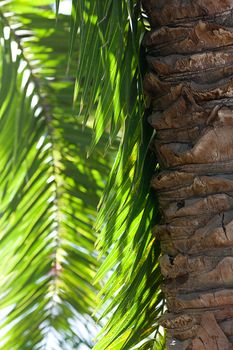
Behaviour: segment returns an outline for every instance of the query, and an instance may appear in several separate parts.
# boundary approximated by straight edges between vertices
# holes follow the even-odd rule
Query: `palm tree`
[[[2,169],[0,176],[1,280],[0,347],[4,349],[92,349],[94,324],[102,324],[92,314],[97,305],[96,296],[98,291],[103,320],[109,316],[94,350],[163,349],[164,345],[160,332],[159,323],[167,329],[167,348],[188,350],[215,349],[231,349],[233,341],[231,297],[232,254],[231,241],[232,203],[232,78],[232,1],[199,0],[195,2],[179,0],[78,0],[73,0],[71,17],[55,16],[50,0],[33,1],[32,5],[26,0],[14,0],[1,3],[1,31],[0,150]],[[160,289],[161,277],[158,263],[160,255],[159,237],[163,254],[160,260],[168,312],[164,316],[164,298]],[[159,206],[156,196],[149,190],[153,173],[152,185],[159,195]],[[149,97],[143,98],[141,81],[145,70],[144,89]],[[97,236],[98,231],[97,249],[102,253],[102,265],[94,246]],[[152,30],[140,42],[145,27]],[[103,189],[104,193],[96,216],[96,208]],[[156,223],[155,238],[150,230]],[[147,124],[147,117],[157,133]],[[98,268],[94,287],[92,280]]]
[[[160,237],[163,254],[161,261],[161,270],[164,276],[164,290],[167,302],[168,311],[161,321],[167,329],[167,349],[191,349],[195,350],[208,349],[233,349],[232,268],[232,192],[233,188],[232,173],[233,146],[232,141],[233,122],[232,115],[232,45],[233,41],[232,20],[233,1],[188,1],[174,0],[170,1],[142,0],[152,31],[143,39],[147,49],[147,58],[149,70],[145,78],[145,89],[150,97],[151,108],[153,112],[149,119],[151,124],[158,131],[154,144],[160,165],[160,173],[153,179],[152,185],[159,192],[162,222],[154,232]]]

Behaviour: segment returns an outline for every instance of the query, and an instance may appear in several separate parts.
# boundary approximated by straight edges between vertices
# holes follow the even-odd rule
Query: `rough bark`
[[[159,195],[162,218],[161,226],[154,228],[154,233],[160,238],[163,255],[160,262],[164,281],[163,288],[166,296],[168,311],[161,321],[162,325],[167,328],[167,349],[182,350],[226,350],[233,349],[233,0],[141,0],[148,17],[152,29],[144,38],[149,68],[144,80],[145,93],[149,96],[153,112],[149,119],[150,124],[157,130],[153,146],[159,160],[161,170],[159,175],[152,179],[152,185]]]

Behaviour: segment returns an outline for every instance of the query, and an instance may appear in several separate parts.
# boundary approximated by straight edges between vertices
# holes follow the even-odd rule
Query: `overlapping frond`
[[[66,75],[68,44],[68,24],[66,18],[61,18],[56,26],[53,12],[48,5],[52,5],[50,1],[36,1],[32,4],[25,0],[17,0],[6,4],[2,4],[0,17],[1,57],[0,118],[0,161],[1,165],[0,182],[0,254],[1,258],[0,273],[1,282],[0,295],[0,348],[13,350],[42,349],[88,349],[92,347],[95,330],[95,322],[91,316],[96,304],[96,293],[99,289],[98,283],[94,289],[92,281],[99,264],[94,249],[95,235],[92,227],[95,221],[97,204],[101,194],[110,163],[109,158],[103,157],[104,143],[100,143],[90,159],[85,158],[91,141],[91,131],[88,127],[83,130],[72,110],[72,100],[74,85],[74,66],[71,61],[69,75]]]
[[[73,0],[71,22],[70,45],[70,58],[72,54],[74,44],[77,38],[80,54],[78,58],[77,75],[74,97],[79,103],[80,107],[80,113],[84,115],[84,123],[93,113],[94,108],[95,114],[93,129],[94,131],[92,147],[98,142],[107,127],[110,131],[110,140],[116,136],[123,124],[127,115],[133,116],[134,110],[134,96],[130,95],[135,82],[135,74],[137,74],[138,60],[138,43],[141,33],[138,18],[140,8],[136,1],[90,0],[83,0],[79,1]]]
[[[151,341],[158,327],[157,319],[164,307],[160,286],[161,279],[158,264],[160,249],[151,232],[151,228],[158,220],[158,216],[155,212],[156,200],[150,190],[150,179],[156,168],[156,162],[149,150],[152,132],[146,122],[147,111],[142,91],[141,75],[144,68],[143,53],[140,43],[144,30],[142,20],[140,1],[132,0],[117,1],[113,0],[73,0],[73,9],[71,19],[70,56],[76,39],[80,49],[74,97],[81,107],[80,114],[84,114],[84,123],[94,115],[92,150],[107,128],[110,134],[109,144],[118,135],[122,140],[102,199],[96,228],[99,234],[97,247],[106,258],[97,275],[96,281],[100,281],[105,276],[110,274],[108,281],[101,291],[102,305],[108,305],[102,315],[111,314],[110,319],[101,332],[101,339],[94,350],[113,349],[121,349],[128,350],[137,345],[143,349],[152,349],[156,340]],[[157,349],[164,347],[157,342]]]
[[[1,159],[3,171],[0,177],[0,191],[2,195],[0,224],[2,237],[1,249],[5,263],[1,269],[4,286],[0,306],[7,317],[2,320],[3,348],[18,349],[78,349],[81,343],[92,347],[93,323],[90,314],[95,306],[95,295],[99,288],[98,284],[106,275],[110,277],[100,293],[101,305],[105,307],[102,317],[108,314],[112,315],[102,331],[102,337],[94,349],[163,349],[163,343],[157,335],[157,319],[164,307],[163,300],[160,290],[160,274],[158,266],[159,247],[151,233],[151,228],[156,222],[158,216],[154,209],[156,200],[150,192],[150,178],[156,167],[156,162],[149,150],[152,132],[146,124],[145,104],[142,95],[140,66],[142,68],[140,41],[143,32],[140,3],[135,0],[73,0],[71,20],[69,24],[60,16],[55,23],[50,0],[33,1],[33,5],[28,0],[13,0],[4,6],[4,17],[8,24],[2,22],[2,48],[3,52],[1,94],[2,125],[4,131],[0,149],[4,155]],[[99,233],[98,246],[106,260],[97,273],[95,290],[91,282],[98,264],[94,248],[95,236],[92,229],[95,218],[95,210],[108,170],[108,159],[102,153],[118,136],[122,140],[102,199],[96,229]],[[93,125],[93,131],[87,127],[82,131],[79,121],[80,117],[87,125]],[[89,161],[85,156],[87,150],[92,155]],[[74,109],[80,114],[78,119],[73,114]],[[57,13],[60,1],[55,1]],[[10,39],[8,33],[9,22],[11,28]],[[105,138],[106,129],[110,136]],[[13,17],[10,12],[18,13]]]

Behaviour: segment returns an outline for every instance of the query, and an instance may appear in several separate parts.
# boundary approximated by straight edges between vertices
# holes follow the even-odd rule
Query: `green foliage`
[[[0,348],[13,350],[40,349],[81,349],[81,345],[86,344],[87,348],[92,348],[95,325],[95,320],[91,316],[96,305],[96,295],[99,288],[98,283],[94,289],[92,282],[98,266],[94,244],[96,237],[93,231],[97,206],[111,162],[109,157],[103,157],[105,142],[99,143],[90,159],[85,158],[91,141],[91,131],[88,127],[83,131],[72,109],[72,100],[74,85],[74,62],[70,63],[70,74],[66,75],[69,29],[67,18],[61,17],[56,27],[53,11],[47,6],[50,1],[34,1],[31,6],[28,1],[17,0],[3,6],[0,18],[1,58],[0,115],[0,160],[1,164],[0,185],[0,252],[1,260],[0,273],[1,277],[0,300]],[[11,15],[9,11],[18,12]]]
[[[161,277],[158,265],[160,247],[151,234],[151,228],[159,219],[156,210],[156,200],[150,190],[150,180],[156,168],[156,160],[148,148],[153,134],[146,121],[147,113],[142,91],[142,81],[141,76],[145,68],[143,52],[140,43],[144,30],[140,2],[133,0],[116,1],[112,0],[74,0],[71,22],[70,56],[76,38],[80,49],[75,92],[74,96],[81,107],[80,114],[84,114],[84,124],[94,112],[93,139],[91,150],[98,143],[107,127],[110,135],[109,145],[120,131],[121,143],[101,203],[96,229],[99,233],[97,247],[105,258],[96,277],[96,282],[100,281],[106,276],[110,276],[100,293],[101,300],[100,307],[105,307],[102,317],[111,315],[109,320],[101,332],[101,339],[94,348],[95,350],[114,349],[128,350],[157,331],[158,327],[157,319],[164,309],[164,302],[160,289]],[[142,349],[152,349],[152,341],[143,344]],[[157,348],[163,348],[157,342]]]
[[[83,325],[92,339],[95,319],[91,315],[97,304],[96,295],[99,291],[99,307],[102,311],[101,322],[105,323],[94,350],[164,349],[163,338],[158,331],[158,318],[164,309],[164,300],[160,290],[161,277],[158,265],[160,250],[158,243],[152,235],[151,229],[159,220],[156,197],[150,192],[150,179],[156,168],[156,161],[149,147],[153,134],[146,121],[147,112],[142,90],[141,75],[144,69],[143,52],[140,43],[144,30],[141,15],[140,1],[132,0],[73,0],[71,18],[59,15],[56,20],[49,0],[36,0],[32,3],[26,0],[13,0],[2,5],[1,23],[2,77],[0,96],[0,152],[3,171],[0,175],[1,204],[0,229],[1,234],[0,251],[5,262],[0,268],[3,280],[1,291],[0,308],[6,316],[0,324],[3,333],[1,346],[5,349],[48,349],[52,333],[57,340],[52,349],[79,349],[81,344],[86,344],[88,349],[93,346],[93,340],[83,336]],[[93,229],[94,223],[98,234],[97,247],[101,254],[103,263],[98,259],[94,246],[97,236]],[[120,138],[118,152],[112,165],[112,160],[115,154],[111,147]],[[96,207],[104,187],[104,192],[99,207],[99,214],[96,220]],[[7,37],[6,26],[11,28],[10,38]],[[56,8],[57,15],[60,1],[56,0]],[[91,283],[95,275],[95,286]]]
[[[138,46],[142,24],[138,22],[139,6],[135,4],[135,1],[91,0],[83,0],[79,1],[73,0],[71,21],[70,54],[71,55],[78,30],[78,45],[80,52],[78,59],[77,78],[74,97],[78,101],[81,108],[80,113],[84,114],[84,123],[95,109],[95,115],[93,129],[94,131],[92,147],[96,145],[107,127],[110,131],[110,142],[117,134],[124,123],[126,116],[133,116],[134,112],[134,98],[136,97],[131,95],[132,87],[132,82],[136,83],[136,76],[138,76]]]

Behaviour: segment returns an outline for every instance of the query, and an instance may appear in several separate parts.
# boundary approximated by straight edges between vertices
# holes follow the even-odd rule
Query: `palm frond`
[[[51,1],[35,1],[30,5],[28,1],[18,0],[2,5],[0,35],[1,39],[0,144],[1,167],[0,182],[0,231],[1,235],[0,248],[1,260],[0,319],[1,348],[14,350],[31,349],[78,349],[81,345],[91,349],[93,342],[95,321],[91,316],[96,304],[96,293],[99,289],[99,285],[93,287],[91,282],[99,265],[94,248],[95,236],[92,227],[96,218],[96,207],[100,197],[111,161],[108,157],[103,158],[105,143],[100,143],[88,161],[85,156],[91,140],[91,131],[88,127],[83,131],[72,110],[72,99],[74,84],[74,65],[71,61],[69,77],[65,74],[67,62],[68,40],[68,24],[66,18],[60,19],[56,27],[53,13],[49,6]]]
[[[70,58],[72,55],[74,43],[77,39],[80,54],[78,58],[77,75],[74,97],[78,101],[81,108],[80,113],[84,114],[84,122],[93,115],[95,110],[93,142],[93,148],[99,140],[106,129],[110,129],[110,142],[117,134],[124,123],[126,115],[133,116],[134,102],[130,93],[134,87],[132,83],[138,64],[138,46],[134,44],[138,42],[141,32],[138,27],[138,23],[139,7],[135,1],[93,0],[95,1],[85,0],[78,1],[73,0],[70,34]]]
[[[1,301],[7,317],[2,322],[4,348],[17,349],[45,349],[51,340],[57,338],[55,349],[77,349],[81,343],[92,347],[92,341],[82,335],[78,329],[83,323],[91,334],[90,315],[95,305],[95,294],[103,277],[111,274],[100,294],[102,306],[107,304],[103,316],[114,313],[102,331],[102,337],[95,349],[132,349],[136,346],[142,349],[151,349],[156,345],[152,335],[157,333],[157,319],[164,307],[163,298],[159,289],[161,277],[158,266],[159,246],[151,234],[151,228],[159,219],[154,209],[156,200],[150,192],[150,178],[156,167],[156,162],[149,150],[152,133],[146,124],[145,102],[142,96],[141,80],[140,43],[143,27],[140,21],[140,4],[133,0],[116,1],[112,0],[74,0],[70,25],[62,16],[55,25],[53,13],[50,9],[51,1],[46,0],[34,1],[32,5],[26,0],[13,0],[4,6],[3,24],[2,61],[1,106],[5,129],[2,138],[2,173],[0,181],[0,190],[4,195],[0,224],[3,240],[1,251],[6,262],[2,269],[6,282]],[[106,260],[98,272],[95,290],[89,282],[99,264],[93,246],[96,237],[91,228],[95,221],[95,208],[111,161],[103,156],[103,149],[111,144],[118,134],[122,140],[111,172],[100,207],[100,212],[96,227],[99,232],[98,246]],[[85,123],[93,124],[94,133],[86,127],[84,133],[73,113],[72,100],[74,78],[74,110],[78,109]],[[16,61],[12,62],[13,55],[12,41],[18,48]],[[88,148],[91,155],[91,163],[83,157]],[[8,40],[6,27],[12,28],[11,35]],[[69,49],[68,69],[66,55]],[[18,288],[12,288],[17,280]],[[20,112],[15,113],[18,105]],[[110,136],[106,137],[106,129]]]
[[[151,234],[151,227],[159,221],[159,216],[156,212],[156,199],[150,191],[150,179],[155,171],[157,163],[149,149],[153,134],[146,122],[147,111],[143,96],[141,78],[144,69],[143,50],[140,44],[144,29],[141,19],[141,10],[140,1],[128,0],[121,1],[107,0],[73,0],[70,33],[70,57],[72,56],[73,46],[76,39],[80,50],[79,55],[74,99],[81,107],[80,114],[84,114],[84,122],[93,117],[93,139],[90,151],[92,151],[101,138],[105,130],[109,130],[109,145],[117,134],[122,140],[102,199],[96,229],[99,233],[97,247],[105,257],[96,277],[97,283],[106,276],[110,277],[100,293],[102,300],[100,306],[107,304],[102,316],[111,315],[110,319],[102,330],[101,339],[94,349],[98,350],[109,349],[120,349],[129,350],[158,331],[157,319],[164,309],[164,302],[160,289],[161,277],[158,265],[158,258],[160,254],[160,247]],[[151,349],[151,340],[143,344],[143,349]]]

